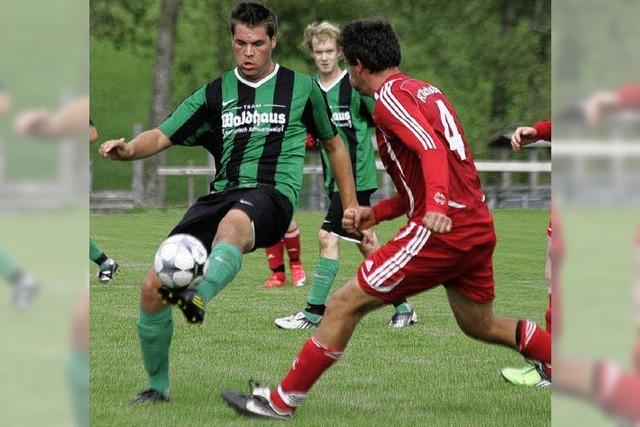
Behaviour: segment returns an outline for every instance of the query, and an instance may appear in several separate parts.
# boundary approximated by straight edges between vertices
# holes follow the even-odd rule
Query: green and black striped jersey
[[[360,94],[350,84],[346,69],[331,87],[326,88],[319,84],[325,93],[332,115],[332,120],[337,128],[344,143],[350,155],[356,188],[357,191],[377,189],[377,176],[375,163],[374,150],[370,136],[370,128],[374,126],[372,116],[375,101],[371,98]],[[325,191],[329,194],[338,191],[332,172],[326,151],[321,148],[321,154],[323,167]]]
[[[195,91],[158,127],[175,145],[202,146],[212,154],[216,163],[216,174],[211,191],[220,191],[237,188],[250,188],[259,185],[271,185],[289,199],[295,209],[298,201],[298,193],[302,186],[306,134],[310,132],[322,139],[330,139],[337,134],[325,96],[317,84],[311,77],[298,73],[276,64],[274,71],[259,82],[249,82],[235,69]]]

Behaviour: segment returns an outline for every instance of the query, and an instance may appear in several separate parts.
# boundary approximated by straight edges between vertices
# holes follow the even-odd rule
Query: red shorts
[[[486,243],[461,249],[444,241],[421,225],[410,221],[394,238],[366,258],[359,267],[357,275],[359,283],[364,291],[389,303],[393,303],[442,284],[446,287],[454,287],[473,301],[484,303],[492,302],[494,298],[494,284],[492,258],[496,242],[495,235],[491,230],[491,235]]]

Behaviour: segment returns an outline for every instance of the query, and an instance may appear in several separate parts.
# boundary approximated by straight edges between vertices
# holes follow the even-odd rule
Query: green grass
[[[269,424],[237,417],[219,398],[221,388],[246,389],[250,376],[270,385],[277,384],[310,332],[276,330],[272,319],[302,309],[309,287],[265,289],[260,286],[269,273],[263,250],[245,256],[242,269],[235,280],[209,306],[205,323],[196,327],[187,325],[179,312],[174,313],[175,329],[171,354],[171,404],[129,409],[128,402],[147,385],[134,324],[138,315],[140,282],[152,261],[155,249],[183,213],[179,209],[91,217],[91,233],[103,249],[123,264],[122,272],[110,286],[100,286],[94,277],[91,282],[91,424],[120,426],[167,425],[262,425]],[[523,360],[516,352],[475,342],[459,332],[441,287],[410,299],[419,313],[419,324],[404,330],[392,330],[386,326],[391,310],[385,307],[363,319],[342,359],[322,377],[297,415],[296,425],[382,425],[422,426],[427,425],[476,426],[513,425],[550,425],[550,390],[510,387],[498,376],[501,367],[523,365]],[[546,305],[546,289],[543,274],[547,211],[517,211],[495,212],[499,242],[495,256],[496,294],[495,310],[500,314],[532,318],[541,323]],[[300,212],[295,216],[302,230],[303,258],[308,276],[312,273],[317,255],[316,233],[323,217],[321,212]],[[340,268],[335,287],[339,286],[354,273],[361,260],[355,246],[343,243]],[[382,225],[377,229],[382,240],[390,238],[400,226],[400,220]]]

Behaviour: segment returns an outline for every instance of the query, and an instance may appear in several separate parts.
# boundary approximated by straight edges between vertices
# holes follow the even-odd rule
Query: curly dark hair
[[[241,23],[251,28],[254,28],[260,26],[265,26],[268,34],[270,38],[277,34],[278,19],[277,16],[273,10],[258,2],[252,1],[238,3],[231,13],[229,21],[230,30],[232,35],[234,34],[236,23]]]
[[[342,31],[340,40],[345,58],[350,65],[356,65],[358,60],[362,63],[365,68],[372,72],[378,72],[388,68],[399,66],[401,61],[401,50],[398,38],[391,24],[386,20],[382,18],[368,18],[353,21],[346,25]]]

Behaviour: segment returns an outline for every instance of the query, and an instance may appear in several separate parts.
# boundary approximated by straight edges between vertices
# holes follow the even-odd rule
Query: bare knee
[[[320,252],[320,256],[326,258],[337,259],[339,255],[339,238],[325,230],[320,230],[317,235],[319,246]]]
[[[214,238],[213,245],[222,242],[226,242],[235,246],[245,253],[253,249],[255,239],[252,221],[245,212],[238,209],[231,209],[225,216],[219,224],[218,229]]]
[[[144,279],[142,284],[141,295],[141,307],[143,311],[148,312],[156,311],[164,306],[158,292],[160,283],[155,273],[152,268]]]

